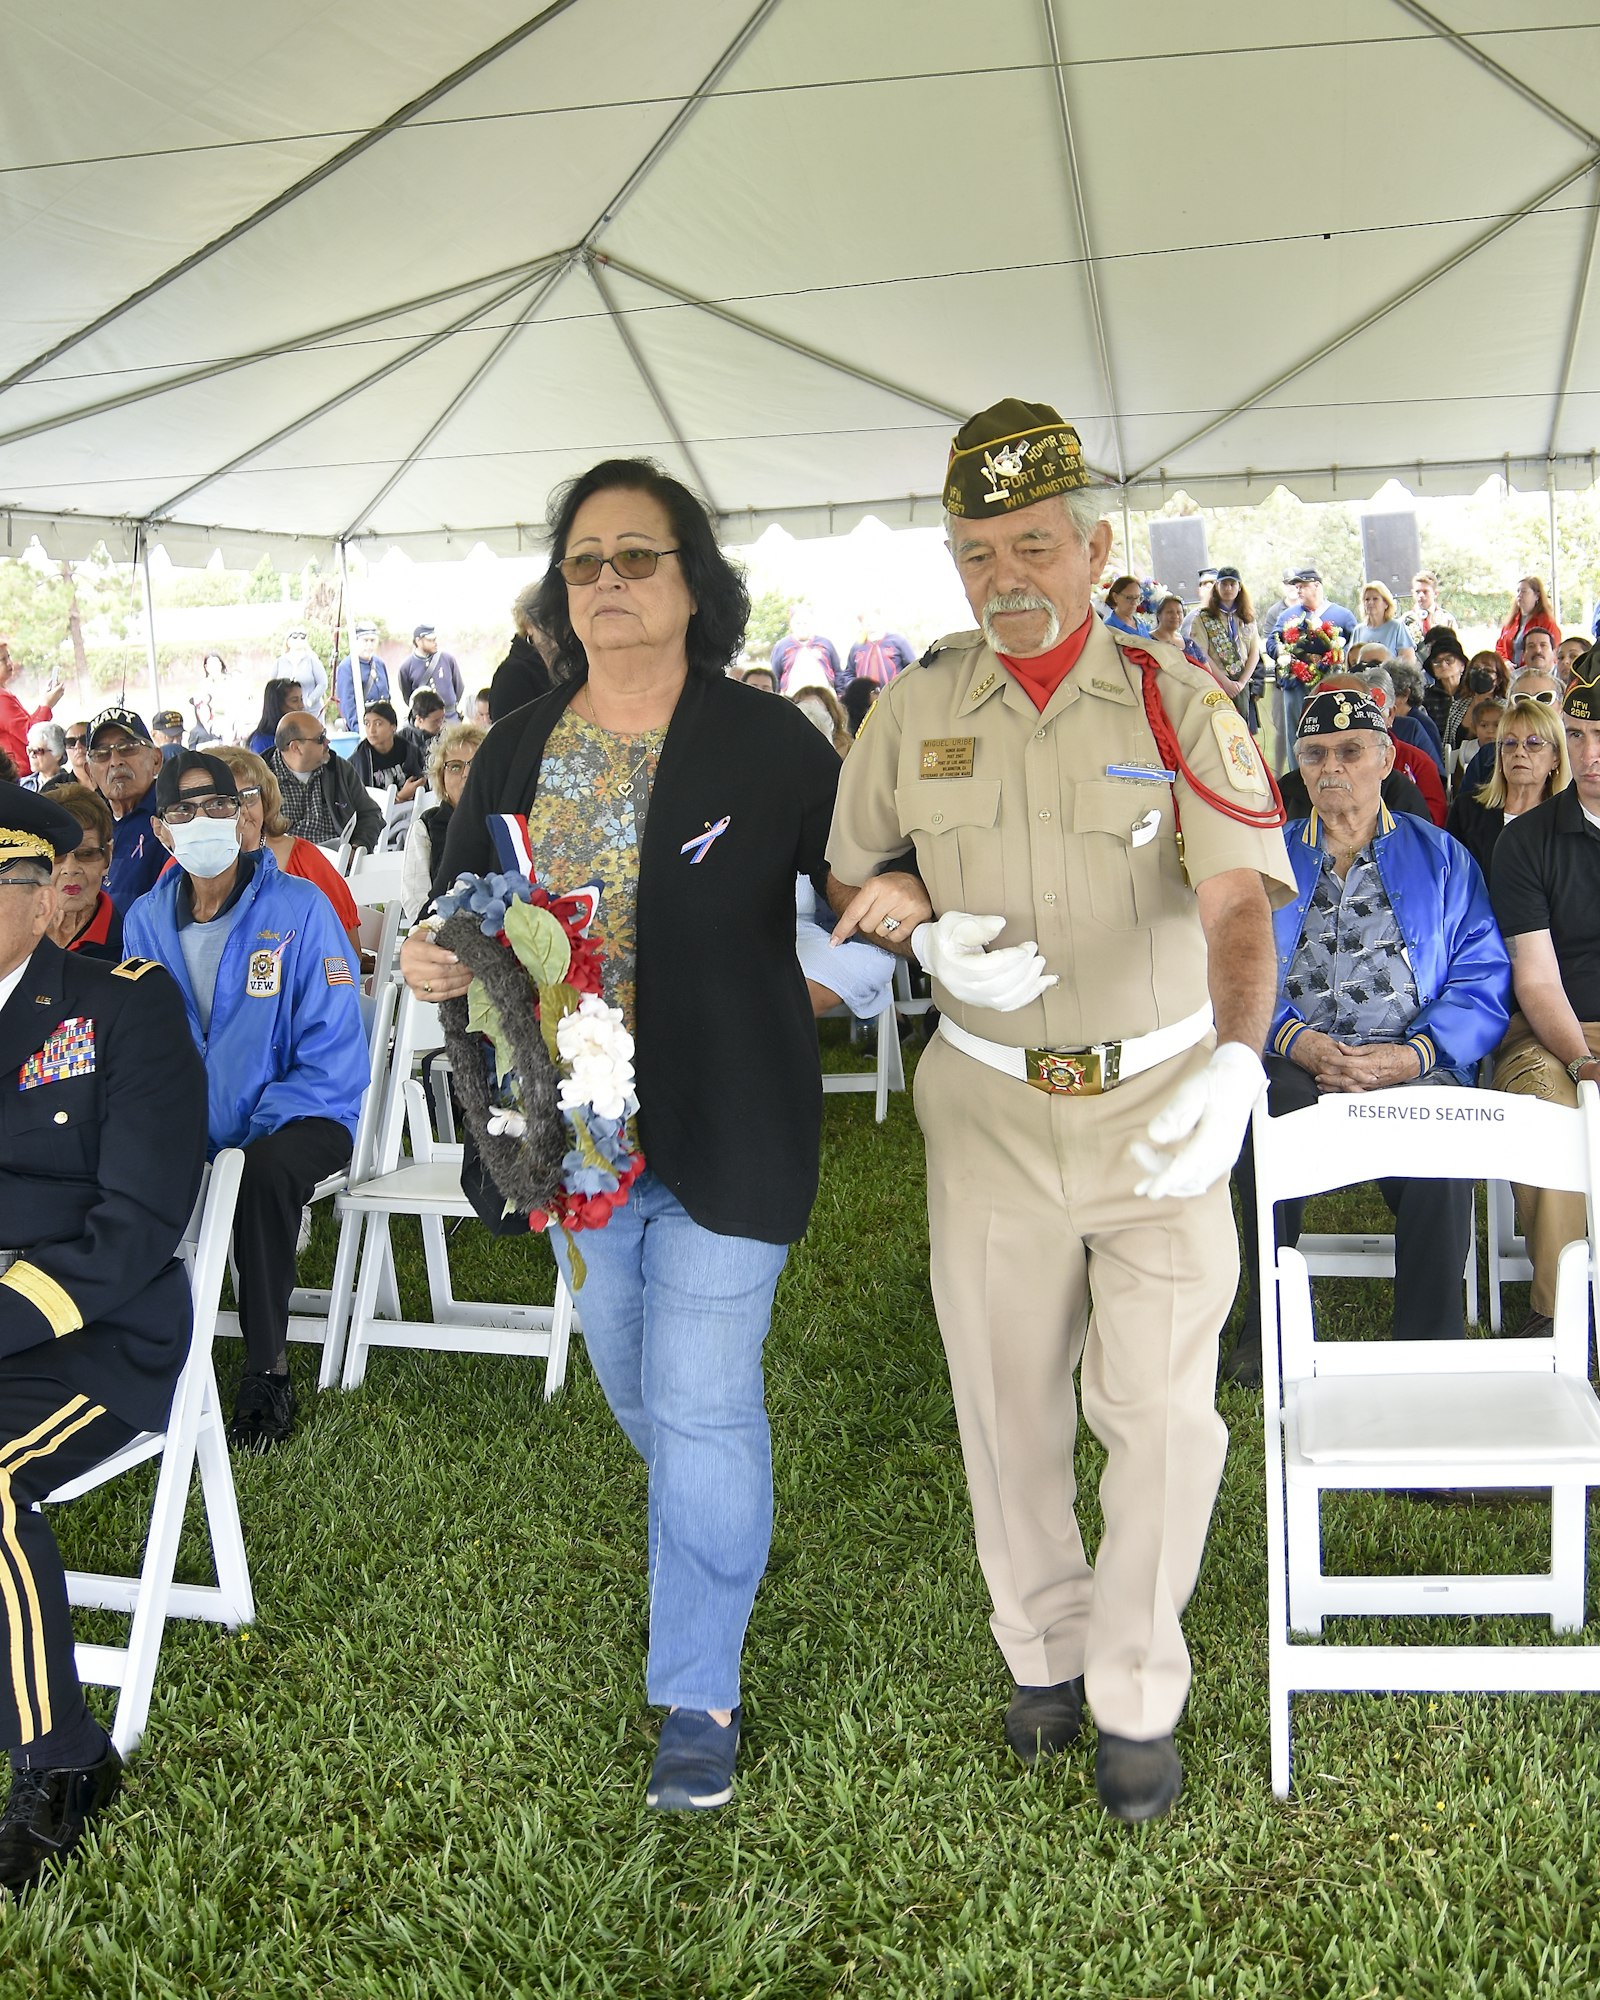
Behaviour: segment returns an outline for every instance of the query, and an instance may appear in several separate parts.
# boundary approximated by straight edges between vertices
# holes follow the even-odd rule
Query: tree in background
[[[750,617],[746,629],[746,650],[753,655],[769,655],[772,646],[788,632],[790,617],[796,600],[777,590],[768,590],[753,598]]]

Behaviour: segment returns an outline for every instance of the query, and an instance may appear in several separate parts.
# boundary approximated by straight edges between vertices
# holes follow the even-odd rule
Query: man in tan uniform
[[[1277,985],[1269,900],[1285,901],[1293,881],[1259,755],[1226,694],[1175,649],[1105,628],[1089,609],[1110,546],[1074,431],[1050,408],[1008,400],[974,418],[954,440],[945,494],[951,552],[982,630],[955,635],[888,686],[844,767],[829,849],[838,940],[856,930],[918,957],[932,974],[941,1027],[919,1064],[915,1100],[927,1147],[933,1294],[949,1362],[994,1632],[1016,1684],[1005,1734],[1027,1764],[1077,1740],[1085,1694],[1098,1723],[1097,1786],[1108,1812],[1130,1821],[1165,1813],[1182,1785],[1172,1734],[1190,1683],[1180,1619],[1197,1574],[1227,1442],[1214,1402],[1217,1342],[1239,1271],[1226,1179],[1263,1079],[1259,1057]],[[1075,1521],[1073,1374],[1081,1362],[1084,1417],[1106,1448],[1103,1538],[1091,1569]],[[914,847],[919,875],[876,872]]]

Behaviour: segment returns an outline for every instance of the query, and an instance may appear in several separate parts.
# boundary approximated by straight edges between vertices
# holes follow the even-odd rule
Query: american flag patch
[[[331,987],[338,985],[352,986],[354,982],[348,961],[342,957],[325,957],[323,961],[327,985]]]
[[[94,1024],[89,1017],[69,1017],[58,1025],[41,1048],[23,1064],[19,1073],[18,1088],[23,1091],[78,1076],[92,1074],[96,1068]]]

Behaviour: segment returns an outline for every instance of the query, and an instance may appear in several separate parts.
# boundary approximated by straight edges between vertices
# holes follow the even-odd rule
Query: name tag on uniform
[[[246,993],[248,997],[276,997],[280,991],[281,959],[278,953],[266,950],[257,950],[250,955],[247,972]]]
[[[947,778],[965,778],[973,776],[975,738],[924,739],[921,750],[919,775],[924,779]]]

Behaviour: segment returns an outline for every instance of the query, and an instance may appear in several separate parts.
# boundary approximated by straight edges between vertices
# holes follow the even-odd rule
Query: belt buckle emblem
[[[1120,1062],[1120,1043],[1110,1043],[1077,1050],[1062,1051],[1030,1048],[1025,1050],[1026,1080],[1030,1086],[1050,1094],[1099,1095],[1116,1086]]]

